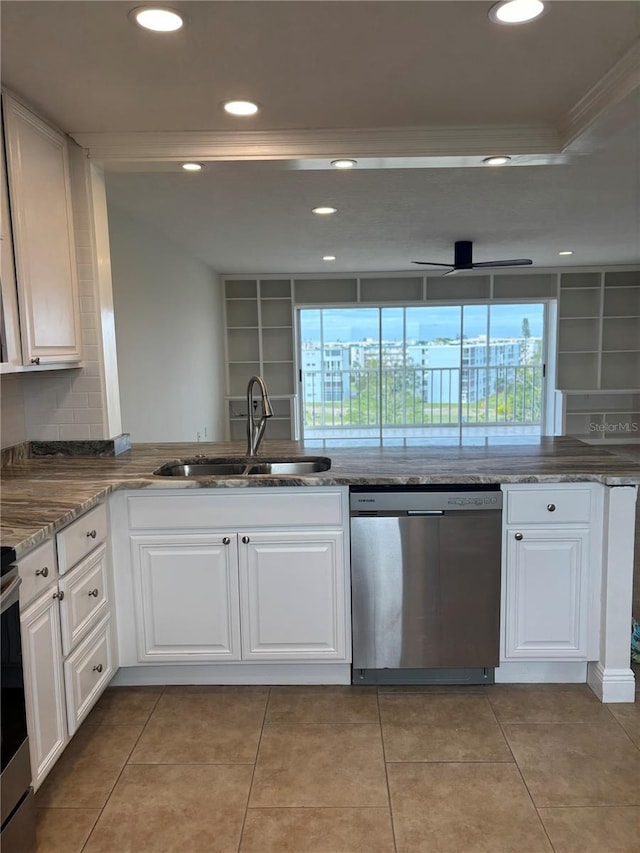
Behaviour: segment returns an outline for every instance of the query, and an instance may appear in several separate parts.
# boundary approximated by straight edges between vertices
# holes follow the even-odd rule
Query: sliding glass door
[[[484,304],[435,306],[299,309],[301,422],[304,441],[325,445],[420,445],[436,443],[485,443],[488,439],[516,441],[540,435],[542,422],[544,357],[544,303]]]

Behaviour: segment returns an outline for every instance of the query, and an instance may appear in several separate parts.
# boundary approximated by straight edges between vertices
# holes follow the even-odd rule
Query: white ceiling
[[[136,4],[93,0],[35,2],[4,0],[2,7],[2,84],[73,136],[106,166],[109,203],[124,208],[223,273],[417,270],[412,259],[450,260],[455,239],[474,240],[474,261],[530,256],[536,267],[640,263],[640,2],[554,0],[543,19],[518,27],[497,26],[487,19],[490,2],[378,2],[339,0],[316,2],[171,2],[187,16],[187,26],[176,34],[152,34],[132,26],[126,14]],[[259,101],[262,111],[251,119],[233,119],[220,110],[221,101],[240,97]],[[506,152],[514,157],[502,170],[479,165],[485,155]],[[328,164],[335,155],[359,158],[356,170],[337,173]],[[186,175],[178,165],[183,157],[207,162],[199,175]],[[320,203],[338,207],[335,217],[317,218],[309,210]],[[565,247],[576,253],[567,261],[556,254]],[[336,254],[336,262],[322,263],[322,254]]]

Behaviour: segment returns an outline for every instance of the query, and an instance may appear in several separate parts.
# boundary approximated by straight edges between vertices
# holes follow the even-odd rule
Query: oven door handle
[[[3,613],[12,606],[18,602],[19,598],[19,587],[21,583],[21,579],[16,573],[5,587],[2,588],[0,600],[0,612]]]

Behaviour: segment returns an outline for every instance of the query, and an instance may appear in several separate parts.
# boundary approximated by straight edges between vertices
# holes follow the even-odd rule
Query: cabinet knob
[[[49,571],[48,566],[47,568],[46,566],[41,569],[35,571],[35,575],[37,576],[41,576],[44,578],[48,577]]]
[[[101,673],[103,670],[103,666],[102,664],[98,664],[98,665],[93,666],[93,671],[96,672]]]
[[[88,539],[89,538],[96,539],[97,535],[97,531],[95,529],[88,531],[86,535]]]
[[[98,588],[94,588],[93,590],[89,590],[88,593],[89,596],[92,596],[97,598],[99,594],[99,592]]]
[[[250,542],[250,538],[247,536],[243,536],[242,538],[242,542],[245,544],[247,544]]]
[[[59,591],[54,593],[52,597],[61,601],[64,599],[64,591]]]
[[[523,534],[521,533],[516,533],[514,537],[516,540],[521,541],[523,538]]]
[[[557,509],[556,508],[555,504],[551,503],[547,505],[547,509],[549,512],[553,512]]]
[[[225,536],[224,538],[223,536],[222,543],[225,545],[229,545],[231,540],[230,541],[230,537]]]
[[[33,357],[35,358],[31,358],[31,363],[35,365],[39,365],[40,363],[40,357]]]

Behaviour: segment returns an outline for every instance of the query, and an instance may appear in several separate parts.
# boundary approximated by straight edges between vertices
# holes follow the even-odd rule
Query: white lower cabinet
[[[131,540],[134,556],[137,621],[138,654],[141,661],[195,661],[240,660],[240,625],[238,596],[237,539],[235,535],[170,534],[159,536],[133,536]]]
[[[505,486],[505,535],[504,539],[501,660],[550,662],[597,660],[600,617],[602,497],[602,487],[591,484],[556,484],[552,486],[528,484]]]
[[[559,528],[546,530],[509,531],[507,535],[507,563],[509,567],[506,624],[506,654],[508,658],[587,659],[588,583],[589,531]]]
[[[244,659],[280,660],[303,659],[344,660],[346,653],[343,548],[342,531],[310,532],[250,533],[242,537],[240,551],[240,576],[242,619],[242,655]]]
[[[346,556],[346,489],[289,489],[285,487],[233,493],[131,495],[124,498],[119,510],[128,527],[129,555],[120,554],[116,576],[118,612],[130,613],[136,632],[127,629],[124,616],[120,622],[121,665],[191,662],[347,663],[350,659],[348,560]]]
[[[38,788],[114,674],[116,666],[115,630],[111,613],[111,580],[109,568],[105,506],[100,505],[61,530],[56,536],[57,546],[51,538],[18,560],[18,567],[21,580],[21,630],[25,679],[25,692],[33,787]],[[61,546],[67,540],[77,540],[82,543],[73,553]],[[94,519],[104,517],[105,523],[98,534]]]
[[[53,596],[55,587],[21,613],[21,623],[25,691],[33,784],[36,789],[62,753],[69,739],[67,730],[63,672],[63,659],[60,641],[60,618],[58,602]]]

